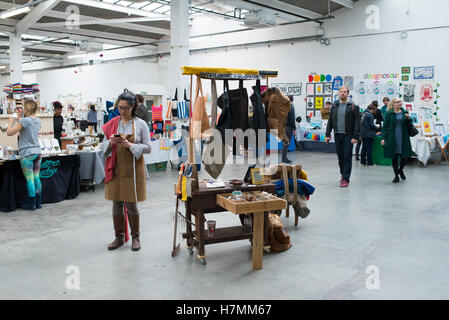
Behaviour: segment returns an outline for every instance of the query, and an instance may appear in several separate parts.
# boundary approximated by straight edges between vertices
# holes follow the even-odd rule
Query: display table
[[[80,163],[80,159],[79,155],[63,155],[59,156],[43,157],[41,164],[40,177],[42,185],[42,203],[53,203],[62,201],[66,199],[72,199],[77,197],[80,192],[80,176],[79,171]],[[24,204],[27,198],[27,188],[26,181],[22,172],[19,160],[13,160],[4,162],[0,164],[0,211],[12,211]]]
[[[105,159],[101,150],[94,151],[75,151],[76,154],[80,156],[80,180],[90,180],[93,185],[98,185],[102,183],[105,177],[105,168],[104,170],[105,163]]]
[[[420,136],[418,135],[414,137],[410,137],[411,145],[413,151],[417,156],[419,161],[425,166],[427,165],[431,153],[436,147],[435,137],[430,137]]]
[[[160,141],[158,140],[153,140],[155,141],[150,141],[151,150],[151,154],[144,154],[145,164],[150,164],[168,161],[172,158],[171,157],[172,148],[166,150],[162,149],[160,149]]]
[[[334,136],[335,135],[331,134],[331,138],[328,144],[325,143],[325,137],[326,129],[313,129],[302,127],[297,129],[296,135],[296,139],[298,142],[298,149],[301,151],[324,152],[325,153],[336,153],[336,149],[334,141]]]
[[[183,238],[187,239],[187,246],[191,254],[193,254],[193,247],[198,249],[198,258],[204,265],[206,261],[205,250],[205,245],[238,240],[253,239],[253,232],[245,230],[243,226],[239,226],[220,228],[215,228],[215,233],[213,237],[209,237],[205,228],[205,214],[228,211],[217,204],[216,194],[229,193],[236,190],[245,191],[253,191],[257,190],[264,191],[275,194],[275,184],[266,184],[255,186],[243,186],[236,188],[227,183],[225,188],[209,189],[200,183],[198,190],[193,191],[192,197],[185,202],[186,214],[186,233],[183,233]],[[263,242],[265,246],[269,246],[268,221],[268,213],[257,213],[258,217],[254,217],[256,225],[252,225],[255,231],[263,215],[263,232],[259,233],[263,236]],[[258,259],[252,269],[261,269],[261,262],[261,251],[254,254]],[[192,229],[192,215],[195,217],[195,230]],[[263,250],[263,246],[257,248]],[[258,239],[258,244],[261,243]]]
[[[376,136],[373,143],[372,153],[373,161],[376,165],[386,165],[391,166],[392,164],[392,159],[386,158],[384,156],[384,148],[381,143],[381,142],[383,138],[380,136]]]

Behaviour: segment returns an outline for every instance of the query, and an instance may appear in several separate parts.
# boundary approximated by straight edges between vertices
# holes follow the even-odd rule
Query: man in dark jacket
[[[372,105],[369,105],[367,109],[363,114],[361,122],[361,128],[360,133],[362,141],[361,160],[361,165],[373,165],[372,150],[373,145],[376,134],[377,127],[374,123],[374,117],[376,113],[379,109]]]
[[[142,95],[138,94],[136,94],[137,100],[139,104],[135,112],[136,116],[141,119],[145,121],[147,124],[151,121],[149,112],[144,104],[144,98]]]
[[[61,149],[61,137],[62,135],[64,118],[61,116],[63,107],[61,103],[57,101],[56,101],[54,102],[53,103],[54,111],[53,124],[54,134],[54,138],[57,139],[60,147]]]
[[[339,94],[340,100],[338,101],[332,106],[326,130],[326,143],[329,142],[332,129],[334,133],[336,149],[341,174],[340,187],[348,187],[352,166],[352,156],[353,144],[358,142],[360,131],[360,112],[359,107],[352,102],[348,101],[349,91],[348,87],[342,86],[339,90]]]
[[[290,95],[289,98],[291,103],[286,122],[285,127],[285,133],[289,141],[287,145],[284,141],[283,145],[282,154],[282,162],[285,163],[291,163],[292,161],[287,158],[287,154],[289,145],[292,137],[295,130],[296,125],[295,124],[295,114],[293,102],[293,96]]]

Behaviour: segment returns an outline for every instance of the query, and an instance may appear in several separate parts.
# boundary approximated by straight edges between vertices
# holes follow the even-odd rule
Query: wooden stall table
[[[206,187],[205,184],[200,183],[198,189],[192,191],[192,197],[187,199],[185,203],[186,215],[186,231],[182,236],[187,242],[187,247],[190,254],[193,254],[193,247],[197,248],[198,252],[197,257],[202,264],[206,264],[205,246],[209,244],[256,238],[256,242],[253,241],[253,246],[257,244],[257,248],[269,247],[268,220],[268,212],[259,212],[254,214],[253,225],[253,230],[257,230],[256,236],[252,231],[246,231],[243,225],[215,229],[214,236],[209,237],[205,228],[205,215],[212,213],[229,211],[217,204],[217,195],[224,193],[231,193],[236,190],[245,191],[265,191],[272,194],[275,193],[275,184],[265,184],[254,186],[243,185],[239,187],[235,187],[228,183],[225,183],[225,188],[221,188],[211,189]],[[262,235],[262,242],[260,239],[260,232]],[[194,223],[195,229],[191,228]],[[193,215],[194,221],[191,220]],[[261,225],[263,230],[261,233]]]

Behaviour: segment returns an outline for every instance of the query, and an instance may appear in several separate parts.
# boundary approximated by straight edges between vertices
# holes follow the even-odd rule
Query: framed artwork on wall
[[[411,67],[407,66],[409,67],[402,67],[401,69],[401,73],[404,74],[410,74],[411,72]]]
[[[306,93],[308,96],[316,94],[315,93],[315,84],[313,83],[307,83],[306,88]]]
[[[318,83],[316,84],[315,85],[315,95],[323,95],[323,83]]]
[[[323,106],[323,96],[316,96],[315,99],[315,109],[321,109]]]
[[[332,82],[327,82],[325,83],[324,84],[324,95],[332,95],[333,91],[332,90]]]
[[[306,108],[309,109],[314,109],[315,107],[315,101],[314,96],[309,96],[308,98],[307,96],[306,103]]]

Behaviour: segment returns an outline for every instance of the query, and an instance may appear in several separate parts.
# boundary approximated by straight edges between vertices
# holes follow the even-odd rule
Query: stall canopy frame
[[[192,100],[192,94],[193,76],[195,75],[203,79],[217,80],[255,80],[266,79],[266,85],[268,89],[269,78],[275,78],[279,75],[277,70],[269,70],[229,68],[207,67],[181,66],[182,75],[190,75],[190,100]],[[194,148],[193,139],[190,135],[189,139],[188,154],[188,160],[192,165],[194,157]],[[190,105],[189,120],[189,127],[191,127],[192,115],[193,114],[192,110],[195,102],[191,101]],[[193,166],[193,173],[192,178],[198,182],[198,174],[195,166]],[[217,106],[214,102],[211,113],[216,115],[216,110]],[[194,186],[199,186],[196,182]]]

